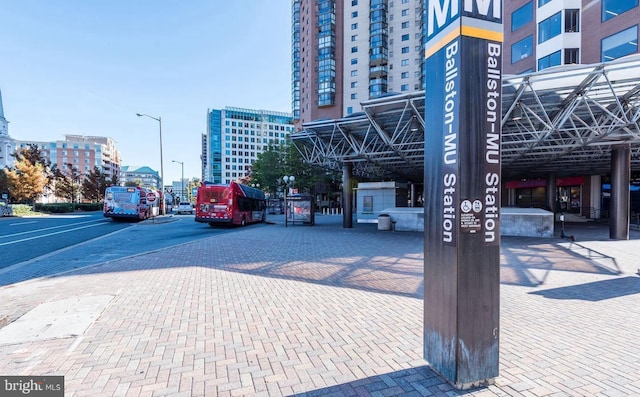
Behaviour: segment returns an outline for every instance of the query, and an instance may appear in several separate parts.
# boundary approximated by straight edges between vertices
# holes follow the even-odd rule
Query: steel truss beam
[[[632,169],[640,171],[640,56],[633,56],[621,60],[600,64],[557,67],[526,75],[504,76],[502,106],[502,171],[514,174],[545,174],[551,172],[558,174],[606,174],[610,172],[610,155],[612,146],[618,144],[630,144]],[[303,123],[303,130],[291,135],[292,141],[307,162],[339,171],[344,161],[353,163],[354,174],[364,178],[391,178],[421,183],[423,179],[424,160],[425,92],[421,91],[370,100],[362,103],[363,112],[340,119]],[[514,117],[517,107],[522,116]]]

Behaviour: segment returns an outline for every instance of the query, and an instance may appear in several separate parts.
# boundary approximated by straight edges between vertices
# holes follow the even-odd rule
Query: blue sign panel
[[[500,178],[502,20],[500,0],[427,0],[425,15],[427,28],[425,53],[426,81],[425,132],[425,220],[425,231],[424,356],[431,366],[457,387],[464,388],[490,382],[498,375],[500,204]]]

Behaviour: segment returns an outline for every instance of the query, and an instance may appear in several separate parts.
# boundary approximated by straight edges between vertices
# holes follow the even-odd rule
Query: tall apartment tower
[[[342,110],[342,99],[341,93],[343,78],[343,8],[344,0],[292,0],[292,105],[293,117],[301,123],[323,118],[340,118]]]
[[[423,1],[417,0],[292,0],[292,110],[298,124],[325,118],[338,118],[361,111],[361,102],[391,93],[411,92],[424,89],[423,63],[424,55],[422,40],[423,22]]]
[[[518,74],[541,70],[554,66],[579,63],[586,64],[610,61],[624,56],[638,53],[638,27],[640,23],[640,10],[638,0],[514,0],[505,3],[504,24],[505,35],[503,65],[503,73]]]
[[[267,149],[270,144],[277,145],[284,144],[290,133],[294,131],[293,119],[290,113],[229,107],[222,109],[209,109],[207,116],[207,135],[203,139],[203,150],[202,154],[203,164],[203,180],[213,183],[220,183],[227,184],[240,178],[249,175],[251,167],[258,155]]]

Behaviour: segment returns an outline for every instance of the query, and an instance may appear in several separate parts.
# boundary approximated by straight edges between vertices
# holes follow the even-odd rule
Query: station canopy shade
[[[589,65],[564,65],[529,74],[503,76],[502,119],[502,171],[511,176],[555,173],[559,175],[578,174],[609,174],[611,167],[611,148],[615,145],[631,145],[631,170],[640,170],[640,55],[633,55],[615,61]],[[334,120],[319,120],[302,124],[302,130],[291,135],[292,141],[307,162],[331,169],[340,170],[344,162],[352,162],[354,175],[366,179],[390,179],[420,183],[424,180],[424,141],[425,111],[425,91],[403,94],[391,94],[361,103],[364,111]]]

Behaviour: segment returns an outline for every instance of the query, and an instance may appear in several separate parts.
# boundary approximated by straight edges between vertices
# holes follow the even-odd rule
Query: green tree
[[[0,169],[0,195],[3,194],[7,194],[8,196],[9,191],[7,178],[6,171],[7,169]]]
[[[286,175],[295,177],[295,181],[292,187],[297,188],[299,192],[303,192],[313,194],[318,183],[326,184],[330,181],[335,179],[335,175],[320,167],[312,166],[304,161],[300,153],[290,141],[282,145],[269,145],[265,151],[257,156],[257,160],[253,163],[251,171],[250,183],[260,184],[262,189],[271,193],[274,197],[277,191],[284,191],[284,181],[281,179]]]
[[[300,153],[292,143],[285,146],[285,156],[284,160],[285,164],[285,175],[291,175],[295,176],[294,187],[298,189],[299,192],[314,193],[314,186],[319,182],[323,181],[325,174],[325,170],[319,167],[311,165],[305,162]]]
[[[103,172],[95,165],[94,168],[89,174],[88,173],[82,183],[81,190],[84,198],[93,202],[97,202],[104,199],[104,193],[108,185],[107,175]]]
[[[118,186],[120,182],[120,180],[117,174],[114,174],[108,181],[109,186]]]
[[[134,179],[136,180],[133,180],[125,182],[124,186],[131,187],[143,186],[142,185],[142,180],[138,179]]]
[[[21,150],[15,154],[16,161],[13,169],[5,169],[4,171],[7,181],[7,187],[12,198],[21,202],[28,202],[35,204],[36,199],[44,193],[45,189],[49,182],[49,179],[46,174],[45,165],[41,162],[32,163],[27,150]]]
[[[36,144],[28,144],[26,147],[10,155],[18,161],[20,159],[24,159],[33,165],[41,163],[44,174],[47,179],[47,184],[46,188],[51,188],[52,184],[55,183],[55,179],[59,172],[55,164],[52,165],[50,160],[44,156]]]
[[[251,183],[260,184],[262,190],[269,192],[274,198],[276,193],[280,188],[282,184],[282,177],[286,175],[285,160],[285,150],[283,146],[270,144],[265,151],[257,155],[257,159],[253,164],[251,168]]]
[[[56,196],[64,198],[73,203],[77,201],[79,195],[82,191],[82,182],[84,179],[84,175],[76,168],[69,164],[67,164],[67,168],[57,173],[54,190]]]
[[[21,159],[20,158],[24,159],[32,164],[40,164],[46,169],[51,169],[51,163],[49,159],[44,157],[41,151],[37,146],[38,145],[31,144],[11,155],[17,160]]]
[[[200,178],[194,177],[189,181],[188,185],[187,190],[188,197],[190,197],[192,202],[195,202],[196,198],[196,197],[191,194],[193,190],[193,188],[197,188],[201,185],[201,181]]]

